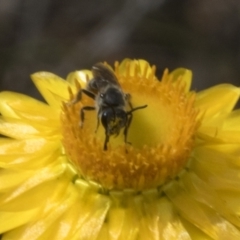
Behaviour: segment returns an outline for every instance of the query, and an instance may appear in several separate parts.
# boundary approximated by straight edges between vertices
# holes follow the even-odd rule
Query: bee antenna
[[[134,108],[127,112],[127,115],[131,115],[132,113],[133,112],[140,109],[146,108],[148,105],[144,105],[142,106],[141,106]]]

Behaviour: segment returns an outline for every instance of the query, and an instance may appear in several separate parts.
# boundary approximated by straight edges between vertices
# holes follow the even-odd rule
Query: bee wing
[[[117,78],[112,70],[102,63],[97,63],[92,67],[92,71],[94,78],[98,83],[100,85],[101,85],[101,82],[103,86],[105,86],[107,82],[108,85],[109,84],[116,85],[120,87],[120,85],[117,79]],[[100,87],[102,86],[98,86]]]

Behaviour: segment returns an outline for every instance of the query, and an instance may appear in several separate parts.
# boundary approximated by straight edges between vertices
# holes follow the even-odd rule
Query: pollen
[[[83,107],[88,106],[97,106],[98,103],[83,94],[81,101],[74,103],[77,93],[83,87],[80,83],[76,81],[76,88],[75,92],[69,88],[69,102],[63,102],[61,118],[63,137],[62,141],[67,155],[70,161],[76,167],[79,177],[87,181],[97,183],[103,188],[109,190],[114,190],[133,189],[137,191],[142,191],[146,189],[160,187],[172,179],[176,178],[186,166],[191,157],[192,150],[195,144],[196,132],[201,122],[198,111],[195,106],[195,92],[188,92],[186,84],[181,74],[176,78],[165,69],[162,79],[158,80],[155,75],[156,70],[155,66],[150,67],[147,63],[142,65],[137,62],[129,64],[128,62],[120,65],[117,61],[114,70],[115,74],[124,92],[130,94],[130,100],[133,107],[146,105],[148,106],[133,113],[133,118],[128,130],[128,143],[124,143],[124,136],[122,131],[117,137],[111,136],[106,152],[103,148],[105,133],[103,127],[100,122],[97,128],[97,111],[85,111],[85,116],[83,124],[80,120],[80,112]]]

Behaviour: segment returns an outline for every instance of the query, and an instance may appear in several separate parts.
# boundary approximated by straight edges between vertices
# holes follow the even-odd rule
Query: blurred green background
[[[125,58],[142,58],[157,66],[158,77],[166,67],[172,70],[178,67],[184,67],[193,70],[194,76],[193,90],[200,90],[218,83],[229,82],[239,85],[240,81],[239,65],[240,61],[240,0],[170,0],[166,1],[128,0],[70,0],[66,1],[60,0],[0,0],[0,90],[9,90],[27,93],[36,97],[40,97],[28,76],[32,73],[43,70],[53,72],[63,77],[72,71],[85,68],[89,68],[98,61],[106,61],[111,64],[116,60],[121,60]]]

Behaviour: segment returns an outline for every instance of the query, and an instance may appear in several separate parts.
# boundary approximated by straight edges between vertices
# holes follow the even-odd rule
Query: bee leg
[[[95,96],[96,98],[95,94],[90,91],[89,91],[85,89],[80,90],[89,97],[93,99],[94,100],[95,100]]]
[[[93,99],[95,99],[95,94],[94,94],[91,92],[85,89],[80,89],[76,95],[76,97],[70,102],[71,106],[72,104],[76,104],[77,102],[81,101],[82,97],[82,93],[83,93],[89,97]]]
[[[73,105],[80,101],[82,97],[82,90],[83,89],[79,90],[76,96],[73,100],[68,103],[69,105]]]
[[[131,100],[131,95],[128,93],[126,93],[125,96],[125,98],[131,110],[133,109],[132,102],[131,104],[130,98]]]
[[[84,113],[85,110],[89,111],[94,110],[95,110],[95,107],[91,106],[85,106],[81,108],[80,113],[80,118],[81,120],[80,125],[81,129],[83,126],[85,114]]]
[[[133,115],[130,113],[125,127],[124,130],[124,142],[127,144],[131,144],[131,143],[127,141],[127,138],[128,130],[130,126],[132,119]]]
[[[109,141],[109,136],[105,131],[105,137],[104,146],[103,150],[106,151],[107,149],[107,145]]]
[[[101,106],[98,110],[97,117],[97,125],[95,131],[96,134],[99,127],[100,122],[100,118],[102,110],[102,108]]]
[[[96,134],[99,127],[99,116],[97,119],[97,125],[95,131]]]

